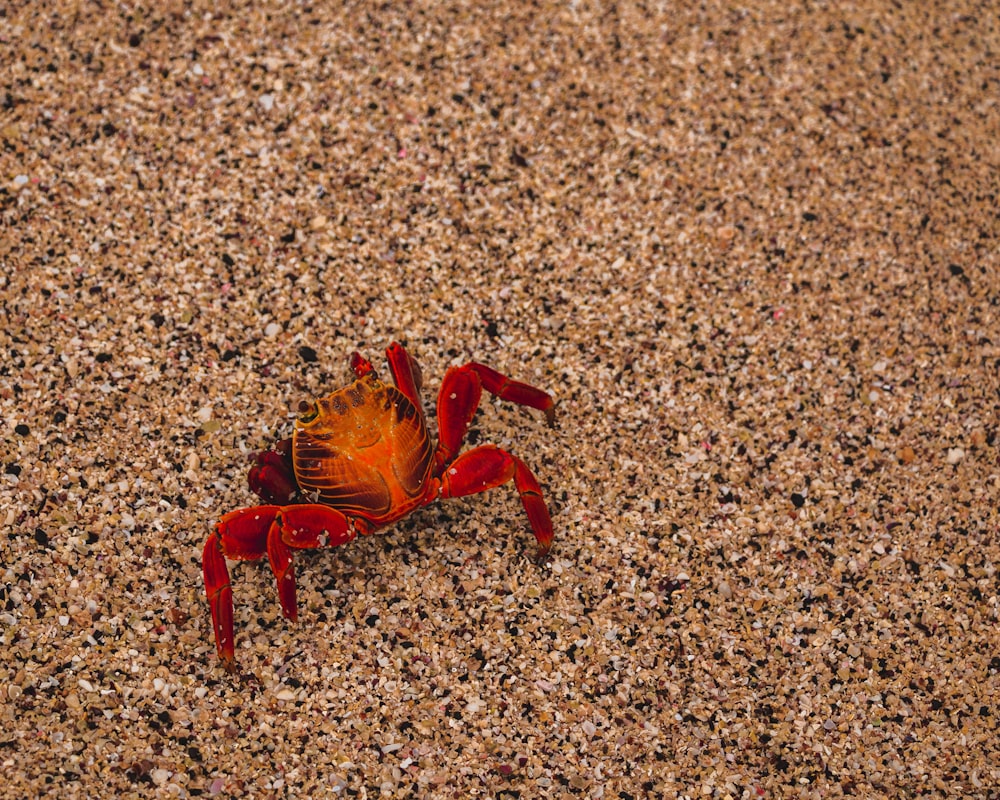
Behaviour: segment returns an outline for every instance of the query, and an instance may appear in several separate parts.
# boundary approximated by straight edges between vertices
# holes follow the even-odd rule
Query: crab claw
[[[252,491],[268,504],[284,505],[289,503],[299,491],[290,457],[284,454],[278,449],[282,442],[275,449],[255,454],[256,462],[248,474],[248,483]]]

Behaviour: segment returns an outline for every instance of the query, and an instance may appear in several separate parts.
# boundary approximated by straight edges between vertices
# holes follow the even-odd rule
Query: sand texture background
[[[994,3],[944,3],[384,3],[15,3],[0,9],[0,737],[0,797],[713,798],[1000,797],[1000,540],[998,436],[1000,333],[1000,29]],[[486,398],[470,438],[507,447],[535,470],[550,503],[557,537],[548,564],[534,563],[534,541],[513,488],[429,506],[379,535],[298,558],[300,621],[285,621],[265,562],[234,566],[238,675],[227,674],[216,659],[201,573],[201,546],[219,515],[254,502],[245,480],[249,455],[288,435],[299,403],[348,383],[348,355],[358,348],[384,369],[384,348],[398,338],[422,364],[428,409],[447,366],[474,359],[553,392],[560,404],[555,430],[536,412]]]

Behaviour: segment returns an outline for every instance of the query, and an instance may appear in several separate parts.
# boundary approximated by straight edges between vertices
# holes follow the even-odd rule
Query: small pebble
[[[727,244],[731,242],[737,236],[737,229],[729,224],[718,228],[716,232],[720,242]]]
[[[170,773],[167,769],[157,768],[150,771],[150,778],[154,785],[161,786],[165,784],[169,779]]]

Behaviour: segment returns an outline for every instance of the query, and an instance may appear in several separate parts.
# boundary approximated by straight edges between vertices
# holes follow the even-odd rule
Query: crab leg
[[[210,607],[218,654],[228,670],[232,670],[234,662],[233,612],[232,590],[226,559],[255,560],[261,558],[266,551],[268,531],[281,507],[270,505],[235,511],[223,516],[206,541],[203,552],[203,572],[207,597]]]
[[[473,449],[463,454],[445,469],[441,477],[441,497],[460,497],[482,492],[499,486],[513,479],[538,544],[538,557],[543,558],[549,551],[553,537],[553,527],[539,484],[529,469],[521,460],[502,450],[491,445],[485,445]]]
[[[419,394],[422,384],[422,375],[418,364],[409,354],[404,347],[397,342],[393,342],[386,351],[386,355],[394,382],[399,389],[418,409],[423,410]]]
[[[359,531],[343,513],[328,506],[316,504],[305,504],[281,507],[267,534],[267,552],[272,570],[276,578],[279,598],[284,616],[294,622],[297,618],[296,584],[291,549],[313,549],[338,546],[354,539]]]
[[[207,540],[203,552],[203,572],[219,657],[231,672],[234,664],[233,604],[231,583],[226,559],[255,560],[267,554],[277,581],[279,596],[284,616],[292,620],[297,618],[296,590],[291,550],[335,546],[354,539],[358,530],[344,514],[326,506],[307,504],[287,506],[265,505],[238,510],[223,516]]]
[[[483,386],[487,391],[503,400],[535,408],[544,412],[549,425],[553,425],[555,418],[555,404],[551,397],[548,393],[529,384],[513,380],[492,368],[483,364],[475,362],[471,362],[457,369],[472,371],[478,376]]]
[[[439,469],[453,458],[460,448],[472,419],[479,405],[483,388],[503,400],[538,409],[544,412],[550,425],[554,424],[556,405],[549,394],[531,385],[513,380],[491,368],[479,363],[471,362],[459,367],[451,367],[446,371],[439,394],[437,413],[439,425],[439,443],[435,456],[435,465]]]

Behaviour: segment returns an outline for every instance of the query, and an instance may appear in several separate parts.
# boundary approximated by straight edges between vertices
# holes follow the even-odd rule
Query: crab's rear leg
[[[435,466],[438,471],[454,457],[461,447],[472,419],[479,405],[483,388],[503,400],[534,408],[543,411],[550,426],[555,422],[555,404],[551,396],[542,390],[528,384],[514,380],[483,364],[471,362],[459,367],[450,367],[446,372],[439,392],[437,412],[439,427],[439,442],[435,457]]]
[[[445,469],[441,477],[441,497],[461,497],[486,491],[513,480],[538,543],[538,558],[543,558],[549,551],[553,537],[553,525],[539,485],[529,469],[522,461],[503,450],[491,445],[485,445],[473,449],[463,454]]]
[[[514,380],[486,365],[475,362],[471,362],[457,369],[471,371],[478,376],[483,386],[487,391],[503,400],[530,407],[543,411],[550,426],[554,424],[555,418],[555,404],[552,398],[548,393],[529,384]]]

